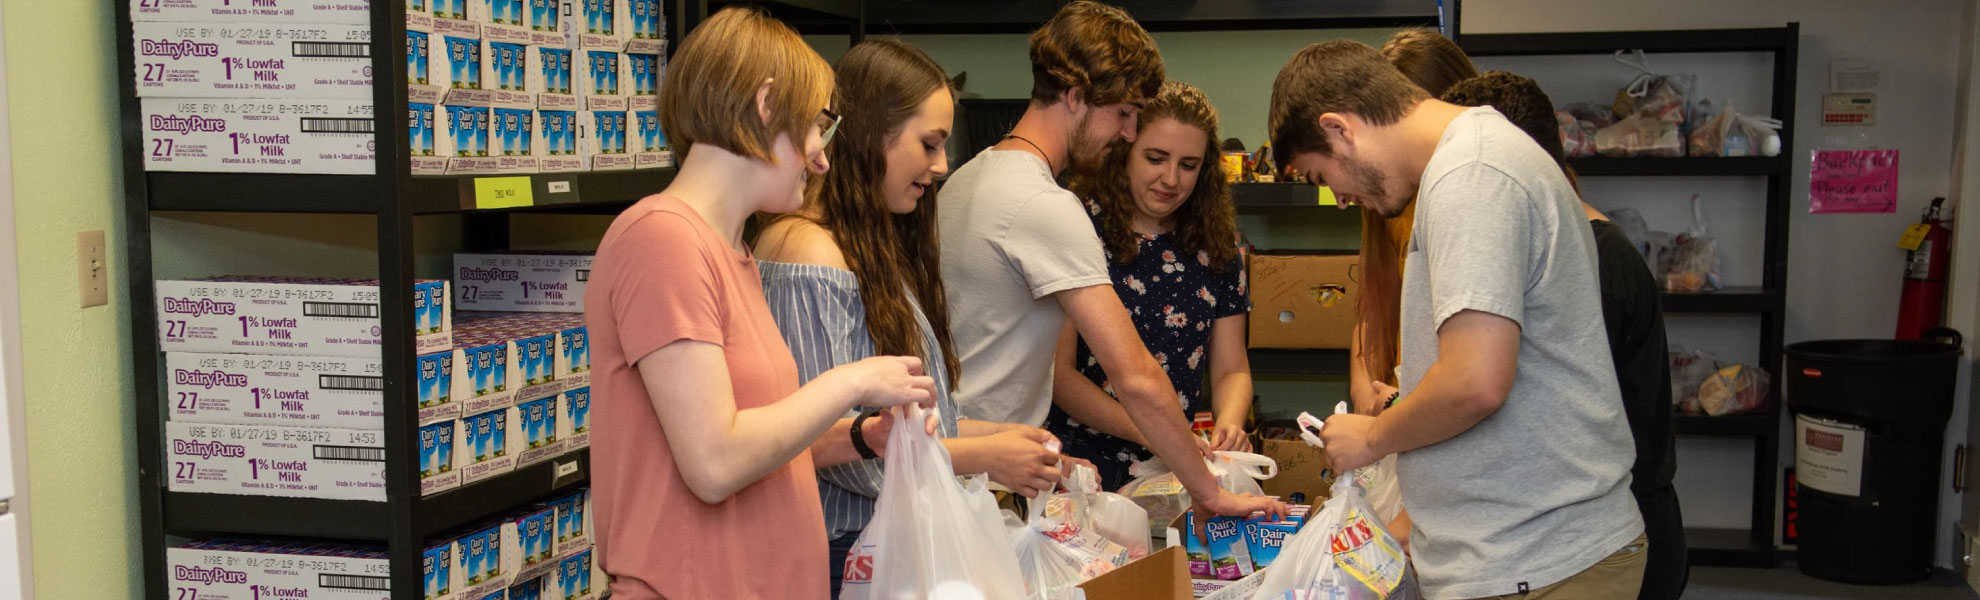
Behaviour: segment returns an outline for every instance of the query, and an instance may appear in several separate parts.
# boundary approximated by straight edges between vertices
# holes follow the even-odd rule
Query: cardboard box
[[[482,24],[482,37],[492,42],[497,41],[527,45],[533,43],[533,32],[528,23],[531,13],[526,6],[526,0],[485,0],[488,6],[486,19]]]
[[[143,114],[144,166],[147,171],[183,171],[245,173],[321,174],[372,174],[375,169],[373,107],[368,99],[287,100],[188,98],[143,98],[140,103]]]
[[[244,276],[155,282],[160,349],[169,352],[211,352],[306,356],[329,356],[376,359],[382,356],[378,282],[342,279]],[[445,281],[423,280],[415,283],[412,293],[417,321],[415,352],[428,353],[451,347],[451,310]]]
[[[466,533],[455,539],[453,553],[456,563],[452,573],[454,590],[457,598],[485,598],[488,594],[502,591],[507,588],[509,581],[503,570],[504,565],[502,551],[505,546],[502,524],[496,523]]]
[[[579,149],[580,128],[579,113],[575,111],[538,110],[539,125],[536,129],[537,138],[533,145],[537,152],[540,173],[586,171],[588,166]]]
[[[452,552],[455,546],[453,540],[446,540],[426,548],[422,553],[423,575],[423,600],[433,600],[450,596],[454,588]]]
[[[631,15],[626,4],[627,0],[579,0],[582,26],[579,37],[581,48],[623,51],[631,32]]]
[[[556,553],[555,526],[555,511],[552,507],[538,506],[507,515],[502,521],[504,547],[500,556],[505,562],[503,570],[511,586],[538,579],[555,571],[559,565],[559,557]]]
[[[1347,349],[1350,345],[1358,304],[1360,275],[1357,254],[1252,254],[1248,260],[1250,295],[1253,304],[1249,321],[1249,348],[1310,349]]]
[[[589,600],[596,597],[603,588],[603,581],[593,577],[596,568],[593,549],[586,549],[561,560],[559,567],[552,577],[552,590],[554,594],[548,597],[558,600]],[[599,585],[594,586],[595,579]]]
[[[377,501],[386,501],[384,471],[386,452],[381,431],[370,430],[199,424],[167,422],[169,490],[186,492]]]
[[[657,110],[632,112],[632,116],[636,126],[638,143],[634,152],[635,168],[669,168],[674,166],[674,159],[659,124],[659,115]]]
[[[523,449],[518,456],[518,466],[531,464],[563,455],[567,450],[567,445],[559,436],[558,409],[561,403],[558,396],[552,395],[521,403],[517,407],[517,414],[521,421],[519,427],[522,433]]]
[[[421,473],[421,494],[427,495],[459,487],[461,479],[460,472],[454,468],[454,453],[457,422],[451,420],[421,426],[418,432],[420,449]]]
[[[665,31],[662,0],[629,0],[631,40],[627,43],[627,51],[651,54],[665,54]]]
[[[534,109],[538,103],[534,93],[542,89],[541,69],[532,67],[530,58],[541,53],[531,49],[526,42],[497,41],[489,40],[484,43],[485,56],[481,64],[482,71],[480,78],[484,90],[490,92],[489,105],[495,107]]]
[[[447,158],[447,169],[449,174],[487,174],[497,172],[500,158],[490,156],[490,131],[493,108],[482,106],[447,105],[440,107],[446,111],[446,133],[438,145],[438,153]]]
[[[383,548],[325,542],[254,540],[223,538],[182,544],[165,549],[169,587],[196,590],[199,597],[227,600],[275,597],[296,598],[333,598],[341,600],[389,599],[389,561]]]
[[[557,555],[562,556],[572,556],[591,548],[593,543],[589,535],[589,489],[581,489],[575,492],[549,500],[546,504],[554,509],[555,518]]]
[[[263,355],[166,352],[168,419],[192,423],[324,427],[354,429],[383,429],[383,386],[382,363],[378,358],[302,357]]]
[[[535,131],[537,127],[535,110],[527,108],[492,108],[495,129],[490,133],[495,142],[494,158],[498,161],[496,168],[501,173],[535,173],[538,169],[538,161],[533,144],[537,136]]]
[[[528,65],[533,73],[533,79],[528,84],[536,93],[536,108],[546,110],[575,111],[582,107],[576,94],[583,89],[574,83],[580,78],[574,72],[574,67],[589,67],[574,50],[548,47],[530,47]]]
[[[622,111],[585,111],[590,118],[581,124],[590,127],[589,133],[584,136],[584,151],[590,162],[590,170],[599,171],[632,169],[634,165],[634,158],[627,150],[627,112]]]
[[[573,0],[528,0],[528,24],[531,34],[531,43],[537,46],[561,48],[572,48],[575,44],[575,7],[570,6]]]
[[[1169,547],[1161,550],[1076,586],[1088,600],[1150,600],[1161,599],[1184,600],[1191,598],[1190,583],[1185,556],[1182,547]]]
[[[561,425],[560,438],[567,442],[567,451],[588,448],[591,431],[589,427],[589,406],[591,391],[589,387],[578,387],[567,390],[560,395],[563,403],[561,407],[565,417]]]
[[[454,259],[455,305],[463,310],[582,313],[585,287],[588,281],[594,259],[592,253],[513,253],[455,254]]]
[[[573,57],[582,61],[583,84],[580,90],[584,95],[584,108],[594,111],[624,111],[628,109],[628,102],[625,93],[630,91],[634,82],[630,63],[623,54],[614,50],[582,50],[582,54]]]
[[[140,22],[133,24],[134,76],[139,97],[162,97],[371,100],[372,90],[369,25],[312,24],[308,25],[284,25],[259,23],[215,24]]]
[[[370,0],[315,0],[307,2],[288,0],[281,2],[242,2],[238,0],[129,0],[131,19],[136,22],[190,22],[200,24],[247,22],[267,24],[330,24],[369,25]]]
[[[437,117],[437,109],[434,103],[408,102],[408,118],[411,173],[417,175],[440,175],[445,173],[447,161],[445,157],[438,154],[435,144],[437,130],[440,126]]]
[[[513,471],[517,452],[510,446],[517,437],[514,407],[505,407],[483,413],[466,416],[460,420],[460,431],[457,435],[456,465],[462,472],[463,486]]]
[[[1329,497],[1335,474],[1324,450],[1306,444],[1300,441],[1276,440],[1261,440],[1258,446],[1260,454],[1273,459],[1278,463],[1278,474],[1275,478],[1258,481],[1266,495],[1290,499],[1296,494],[1303,494],[1305,504],[1319,504]]]

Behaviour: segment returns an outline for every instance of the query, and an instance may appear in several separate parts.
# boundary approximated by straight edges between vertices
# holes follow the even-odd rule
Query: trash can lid
[[[1884,339],[1844,339],[1808,341],[1788,345],[1785,350],[1788,355],[1796,358],[1851,363],[1872,363],[1913,362],[1955,358],[1964,352],[1960,346],[1939,342]]]

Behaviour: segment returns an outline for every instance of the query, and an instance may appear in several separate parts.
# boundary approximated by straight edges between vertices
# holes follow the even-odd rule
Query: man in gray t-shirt
[[[1489,597],[1526,593],[1549,598],[1635,598],[1641,581],[1647,545],[1628,479],[1635,452],[1623,411],[1603,325],[1593,239],[1575,194],[1556,163],[1528,137],[1489,107],[1468,109],[1430,99],[1365,44],[1339,41],[1310,46],[1291,59],[1274,85],[1270,129],[1282,163],[1332,187],[1337,197],[1392,217],[1414,202],[1416,209],[1401,297],[1401,398],[1378,417],[1335,415],[1321,433],[1335,467],[1352,470],[1395,452],[1402,496],[1414,522],[1411,546],[1425,596],[1433,600]]]

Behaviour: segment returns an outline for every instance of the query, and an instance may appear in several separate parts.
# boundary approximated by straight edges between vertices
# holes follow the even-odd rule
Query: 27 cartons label
[[[384,500],[383,464],[386,456],[381,431],[345,429],[216,425],[171,422],[167,423],[167,463],[169,487],[175,491],[359,500]]]
[[[366,25],[283,25],[243,24],[218,26],[183,23],[133,23],[133,60],[136,89],[140,97],[274,98],[319,98],[364,99],[372,97],[371,32]]]
[[[147,98],[142,100],[145,170],[317,174],[372,174],[375,169],[375,116],[368,100],[238,100]]]

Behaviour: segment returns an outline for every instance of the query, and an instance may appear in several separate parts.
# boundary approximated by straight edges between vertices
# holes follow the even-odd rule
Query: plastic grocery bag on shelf
[[[1708,117],[1704,116],[1711,110],[1709,101],[1703,101],[1697,110],[1701,123],[1693,129],[1689,136],[1689,155],[1711,157],[1776,156],[1781,149],[1777,131],[1783,126],[1779,120],[1743,114],[1729,104],[1724,109]]]
[[[1694,223],[1692,228],[1674,238],[1669,249],[1661,254],[1660,261],[1661,269],[1654,271],[1660,273],[1665,291],[1687,293],[1717,291],[1721,289],[1718,257],[1715,240],[1709,235],[1702,211],[1702,203],[1698,195],[1694,194],[1691,199]]]
[[[1135,478],[1120,489],[1119,493],[1147,511],[1152,530],[1164,530],[1173,519],[1189,509],[1192,504],[1187,491],[1172,471],[1157,457],[1130,465],[1129,474]],[[1257,481],[1277,476],[1277,463],[1272,458],[1252,453],[1218,451],[1213,453],[1214,459],[1206,459],[1206,464],[1223,489],[1238,494],[1264,495]]]
[[[1681,121],[1670,121],[1642,115],[1635,115],[1624,119],[1610,126],[1599,129],[1591,137],[1595,152],[1606,157],[1684,157],[1684,144],[1679,133]]]
[[[1566,110],[1557,110],[1555,113],[1561,137],[1564,155],[1569,158],[1578,158],[1594,156],[1595,150],[1592,141],[1593,132],[1599,129],[1592,122],[1580,120],[1572,113]]]
[[[1103,537],[1089,525],[1085,516],[1090,514],[1089,495],[1080,491],[1070,491],[1065,494],[1039,497],[1029,502],[1029,518],[1022,527],[1012,530],[1008,540],[1017,560],[1018,570],[1016,582],[1021,582],[1025,597],[1031,600],[1074,600],[1084,597],[1076,588],[1079,584],[1131,562],[1129,549]]]
[[[971,477],[966,484],[957,479],[947,450],[921,427],[897,426],[889,434],[883,482],[872,519],[846,558],[845,579],[840,596],[841,600],[884,600],[934,598],[994,600],[1024,598],[1019,571],[999,509],[981,477]],[[901,423],[922,423],[927,416],[923,408],[912,405],[894,410],[904,413]]]
[[[1333,486],[1331,496],[1297,533],[1288,539],[1251,598],[1258,600],[1300,599],[1399,600],[1416,598],[1414,576],[1404,552],[1366,501],[1356,477],[1341,477]]]
[[[1697,388],[1696,397],[1698,408],[1709,415],[1715,416],[1759,412],[1765,409],[1770,382],[1770,377],[1764,369],[1742,364],[1730,364],[1710,373]]]
[[[1705,351],[1685,348],[1681,346],[1673,346],[1670,355],[1670,371],[1673,407],[1676,411],[1686,413],[1702,413],[1698,400],[1698,393],[1703,382],[1719,369],[1718,362],[1715,356]]]

